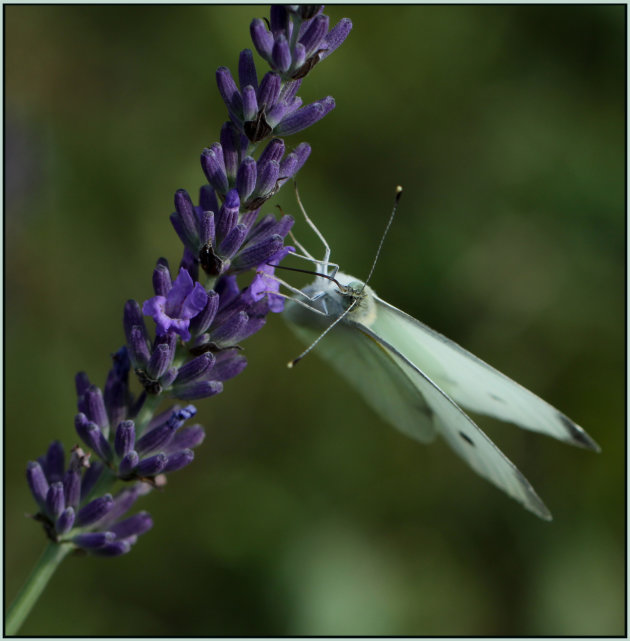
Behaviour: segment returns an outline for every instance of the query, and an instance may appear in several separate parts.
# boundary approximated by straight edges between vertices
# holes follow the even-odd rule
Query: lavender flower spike
[[[83,371],[75,377],[78,413],[75,417],[75,430],[88,451],[73,446],[68,457],[59,441],[52,442],[46,454],[27,464],[26,479],[38,510],[33,518],[41,523],[58,562],[69,550],[77,549],[106,559],[126,553],[154,523],[148,513],[128,514],[137,499],[166,483],[166,475],[190,465],[206,435],[202,425],[184,425],[196,414],[196,407],[169,404],[181,400],[208,398],[222,391],[224,383],[243,371],[247,363],[240,344],[262,328],[269,313],[282,311],[283,302],[273,270],[293,248],[284,244],[294,219],[261,211],[266,202],[302,169],[311,151],[309,143],[279,138],[303,131],[332,111],[335,103],[331,96],[305,106],[298,92],[311,70],[340,45],[350,31],[351,22],[344,19],[329,31],[329,21],[321,5],[273,5],[268,25],[257,19],[250,24],[253,45],[269,66],[259,80],[251,49],[240,51],[237,82],[227,66],[216,71],[217,87],[227,107],[227,121],[221,127],[219,140],[208,145],[201,157],[203,176],[197,205],[185,190],[176,190],[170,221],[183,247],[177,277],[173,279],[167,261],[160,257],[151,276],[154,294],[141,305],[129,298],[123,312],[124,346],[113,353],[111,364],[103,386],[95,385]],[[14,636],[23,618],[9,614],[6,631]],[[29,612],[24,596],[14,611]],[[29,587],[44,585],[35,571]],[[148,329],[144,316],[151,317],[155,324]]]

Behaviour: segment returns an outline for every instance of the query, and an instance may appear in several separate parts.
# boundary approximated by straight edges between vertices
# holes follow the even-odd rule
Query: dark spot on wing
[[[474,442],[472,441],[470,437],[469,437],[464,433],[460,431],[459,434],[462,438],[464,440],[472,446],[474,447]]]
[[[514,467],[514,476],[525,492],[525,500],[522,502],[525,507],[540,518],[547,521],[552,521],[552,515],[544,503],[537,494],[531,485],[523,475]],[[513,493],[512,497],[517,498]]]
[[[576,445],[599,452],[600,448],[594,440],[572,421],[562,413],[558,412],[557,415],[559,420],[562,422],[575,445]]]
[[[492,399],[502,403],[505,403],[504,399],[503,399],[496,395],[492,393],[488,393],[488,394]]]

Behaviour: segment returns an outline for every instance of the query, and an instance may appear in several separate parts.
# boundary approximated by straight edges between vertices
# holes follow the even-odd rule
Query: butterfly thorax
[[[343,273],[337,273],[335,278],[336,282],[320,277],[302,290],[306,297],[304,301],[312,308],[321,313],[313,312],[301,305],[294,303],[289,303],[286,310],[289,320],[299,325],[324,328],[347,311],[346,319],[370,326],[376,315],[376,307],[373,290],[362,282],[351,276]]]

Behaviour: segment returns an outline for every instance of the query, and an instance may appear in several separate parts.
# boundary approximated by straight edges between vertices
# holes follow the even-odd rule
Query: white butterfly
[[[554,407],[447,338],[379,298],[368,285],[346,274],[338,273],[329,260],[330,251],[323,238],[305,214],[307,220],[326,245],[324,261],[314,261],[321,276],[301,291],[306,301],[295,298],[287,303],[284,315],[298,335],[308,344],[317,343],[317,352],[357,389],[381,417],[409,436],[427,444],[438,435],[480,475],[493,483],[542,519],[551,520],[551,514],[525,477],[461,408],[513,423],[525,429],[543,433],[574,445],[597,451],[599,447],[586,432]]]

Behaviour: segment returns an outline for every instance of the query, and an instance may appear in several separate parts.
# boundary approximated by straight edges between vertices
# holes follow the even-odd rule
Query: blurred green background
[[[603,446],[600,456],[484,418],[479,422],[536,487],[556,519],[544,524],[473,473],[443,444],[421,447],[381,422],[348,385],[313,354],[291,372],[284,365],[302,349],[279,316],[272,317],[263,331],[244,345],[251,365],[218,397],[200,404],[199,418],[209,433],[193,466],[172,476],[167,488],[143,500],[157,524],[126,557],[113,560],[68,558],[21,632],[31,635],[621,635],[624,631],[625,510],[624,317],[625,6],[331,6],[332,20],[350,16],[355,26],[346,43],[307,78],[300,93],[306,102],[333,94],[338,106],[326,119],[287,142],[309,141],[314,152],[299,176],[301,199],[333,247],[333,259],[359,278],[367,273],[399,183],[406,191],[371,284],[382,297],[455,340],[552,403],[583,426]],[[236,69],[238,52],[249,45],[249,22],[267,12],[263,6],[9,6],[5,8],[6,275],[5,596],[11,601],[45,545],[41,528],[23,515],[35,509],[24,480],[25,462],[41,454],[53,439],[76,443],[74,373],[81,369],[102,385],[112,352],[122,344],[123,301],[150,297],[152,267],[160,255],[177,264],[182,249],[168,221],[176,188],[196,193],[203,180],[198,158],[201,149],[215,141],[226,115],[213,75],[220,64]],[[296,233],[316,253],[321,248],[299,216],[289,185],[273,200],[298,218]]]

